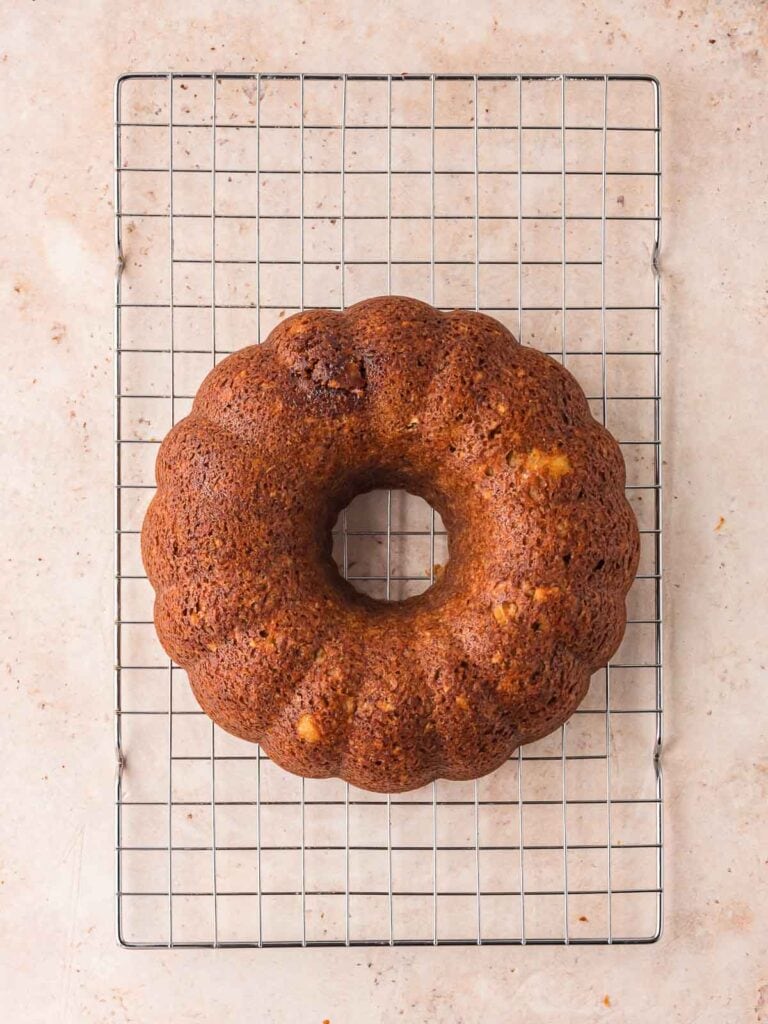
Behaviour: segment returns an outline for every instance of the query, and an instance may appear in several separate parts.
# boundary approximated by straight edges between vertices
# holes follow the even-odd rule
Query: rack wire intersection
[[[211,74],[185,73],[126,74],[117,81],[115,98],[116,300],[115,316],[116,804],[116,912],[119,943],[130,947],[418,944],[637,943],[657,940],[662,928],[662,659],[659,243],[660,239],[660,90],[655,78],[632,75],[412,75]],[[195,706],[182,670],[163,655],[152,626],[152,598],[137,547],[143,513],[154,489],[153,465],[160,439],[186,411],[204,374],[230,351],[262,339],[280,319],[301,308],[345,305],[382,292],[414,295],[443,308],[480,308],[505,322],[519,339],[562,360],[583,384],[595,414],[619,438],[628,467],[627,493],[641,525],[641,564],[630,595],[627,635],[611,666],[596,675],[582,708],[557,733],[521,750],[496,773],[475,783],[439,782],[414,793],[388,797],[357,791],[337,780],[300,780],[280,770],[256,748],[220,732]],[[342,574],[373,596],[397,600],[427,588],[447,556],[446,534],[437,514],[418,497],[387,491],[359,497],[342,514],[334,534],[335,555]]]

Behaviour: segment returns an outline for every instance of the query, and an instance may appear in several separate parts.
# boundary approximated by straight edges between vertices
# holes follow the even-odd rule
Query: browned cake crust
[[[386,793],[416,788],[438,777],[471,780],[496,768],[521,744],[546,735],[570,717],[586,693],[590,677],[615,652],[625,629],[625,597],[637,567],[639,544],[637,525],[624,495],[625,469],[618,443],[592,417],[580,386],[561,364],[516,342],[508,330],[487,315],[461,311],[445,314],[411,298],[368,299],[341,313],[324,310],[300,313],[280,324],[263,344],[236,352],[211,371],[198,392],[190,415],[172,429],[157,455],[157,491],[144,521],[141,552],[156,595],[155,624],[164,648],[186,671],[202,708],[225,730],[258,743],[283,768],[310,777],[339,776],[357,786]],[[451,558],[441,578],[424,595],[388,604],[360,594],[341,578],[332,560],[330,531],[339,513],[356,494],[378,487],[402,488],[425,497],[445,519]]]

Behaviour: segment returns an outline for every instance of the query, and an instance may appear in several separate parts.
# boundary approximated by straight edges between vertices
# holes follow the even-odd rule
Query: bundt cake
[[[298,313],[276,327],[265,342],[231,354],[205,378],[189,414],[165,438],[156,461],[157,490],[146,515],[142,535],[143,560],[156,594],[155,624],[164,649],[186,670],[198,702],[223,729],[261,745],[270,758],[288,770],[309,777],[337,776],[365,789],[389,793],[413,789],[438,778],[472,780],[496,768],[521,744],[544,736],[569,718],[585,695],[591,675],[613,655],[625,631],[625,597],[638,564],[638,525],[624,495],[625,471],[619,445],[592,416],[580,385],[557,361],[519,344],[505,327],[487,315],[462,310],[446,314],[411,298],[383,297],[361,302],[341,313],[324,309]],[[449,561],[439,580],[426,592],[398,603],[379,601],[358,592],[341,578],[332,557],[331,531],[340,511],[358,494],[377,488],[401,488],[423,497],[442,515],[449,537]]]

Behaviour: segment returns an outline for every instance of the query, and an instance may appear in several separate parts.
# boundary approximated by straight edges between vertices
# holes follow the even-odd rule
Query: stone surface
[[[662,4],[546,2],[531,8],[501,2],[393,4],[235,1],[216,7],[202,2],[11,4],[0,10],[0,78],[3,109],[0,298],[5,335],[5,372],[2,384],[3,555],[4,781],[0,830],[0,996],[9,1019],[33,1022],[262,1020],[271,1022],[420,1021],[617,1021],[662,1019],[673,1024],[741,1024],[766,1020],[766,729],[764,716],[765,488],[766,162],[765,90],[768,11],[758,0],[666,0]],[[111,609],[112,603],[112,83],[123,70],[181,69],[638,71],[658,75],[663,87],[663,231],[666,638],[666,932],[659,945],[640,948],[535,948],[131,953],[115,947],[113,937]]]

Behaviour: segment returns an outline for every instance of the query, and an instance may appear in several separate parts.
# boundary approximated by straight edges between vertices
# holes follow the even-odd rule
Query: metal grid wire
[[[660,114],[658,82],[645,76],[180,74],[122,76],[116,88],[116,737],[117,753],[116,905],[119,942],[129,947],[175,946],[649,942],[659,937],[662,921],[660,316],[657,262],[660,228]],[[621,442],[628,470],[628,493],[641,525],[642,560],[630,597],[626,638],[610,667],[596,675],[580,711],[555,734],[521,750],[496,773],[475,783],[440,782],[411,794],[388,797],[358,791],[336,780],[300,780],[281,771],[255,747],[224,734],[197,709],[181,669],[167,660],[153,635],[151,594],[139,558],[139,529],[153,489],[153,463],[161,437],[186,411],[202,376],[226,353],[262,338],[284,316],[304,307],[345,305],[381,293],[411,294],[443,308],[479,308],[506,322],[516,336],[562,360],[583,384],[595,414]],[[395,491],[359,496],[341,516],[335,532],[335,555],[343,575],[374,596],[396,600],[427,588],[448,556],[441,520],[420,498]]]

